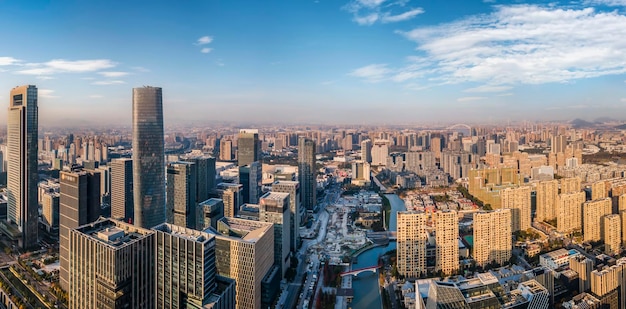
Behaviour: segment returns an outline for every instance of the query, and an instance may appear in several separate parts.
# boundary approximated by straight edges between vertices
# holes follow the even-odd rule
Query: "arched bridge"
[[[375,266],[357,269],[345,272],[340,273],[340,276],[343,277],[349,275],[353,275],[355,276],[363,272],[367,272],[368,271],[374,273],[378,270],[377,269],[381,267],[382,266],[379,265]]]
[[[470,126],[466,124],[456,124],[446,128],[448,130],[464,129],[467,130],[467,136],[471,136],[472,131]],[[465,133],[464,131],[463,133]]]

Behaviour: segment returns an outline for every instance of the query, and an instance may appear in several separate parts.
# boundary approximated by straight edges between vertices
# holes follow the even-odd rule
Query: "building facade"
[[[473,217],[474,231],[473,240],[474,244],[473,251],[473,257],[477,264],[484,267],[486,265],[494,261],[501,265],[507,264],[511,256],[512,249],[511,226],[511,209],[501,209],[490,212],[486,212],[474,213]]]
[[[111,217],[115,219],[119,219],[125,222],[134,223],[133,183],[133,168],[132,159],[128,158],[111,159]]]
[[[316,194],[317,186],[316,179],[317,174],[316,169],[315,142],[309,138],[300,137],[298,141],[298,178],[300,185],[301,203],[303,208],[307,210],[313,210],[316,205]]]
[[[197,216],[198,210],[196,199],[197,190],[196,167],[195,163],[189,162],[173,162],[168,164],[167,169],[167,184],[166,217],[168,223],[195,229],[204,226],[204,221],[202,216]]]
[[[295,253],[300,246],[300,237],[299,232],[301,212],[300,199],[300,186],[298,181],[277,181],[272,184],[272,192],[280,192],[289,194],[290,218],[290,232],[291,238],[290,245],[291,251]]]
[[[426,273],[426,246],[428,238],[426,231],[427,216],[424,212],[408,211],[402,211],[397,213],[397,264],[398,272],[403,276],[410,278],[418,278]]]

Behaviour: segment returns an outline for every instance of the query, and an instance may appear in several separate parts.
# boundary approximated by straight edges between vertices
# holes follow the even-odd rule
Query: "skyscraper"
[[[269,192],[261,197],[259,205],[259,221],[266,222],[274,224],[274,265],[278,266],[281,271],[281,278],[284,277],[286,272],[290,265],[290,222],[289,197],[289,193]]]
[[[436,249],[435,270],[448,275],[455,273],[459,268],[459,240],[458,217],[456,211],[438,211],[433,214],[435,225],[435,239]]]
[[[132,157],[133,161],[134,203],[134,224],[141,227],[149,228],[165,222],[165,174],[164,151],[163,113],[162,104],[162,89],[157,87],[142,87],[133,89],[133,150]]]
[[[262,167],[259,161],[255,161],[247,165],[239,167],[239,181],[243,188],[243,193],[242,195],[244,203],[258,204],[261,193],[262,173]]]
[[[242,129],[239,133],[237,142],[238,156],[238,166],[244,166],[260,160],[260,147],[258,134],[258,130],[252,129]]]
[[[69,234],[69,248],[70,254],[69,262],[70,276],[68,293],[70,309],[93,308],[156,308],[154,303],[155,299],[154,236],[155,232],[111,219],[103,219],[96,222],[80,226],[71,230]]]
[[[232,149],[233,145],[232,144],[232,140],[222,139],[220,141],[220,160],[225,161],[229,161],[233,159],[233,154]]]
[[[603,232],[604,236],[603,240],[605,244],[605,253],[609,255],[615,255],[621,252],[621,220],[619,214],[610,214],[606,215],[602,218]]]
[[[36,86],[26,85],[11,89],[8,115],[7,140],[8,151],[7,190],[8,205],[7,203],[8,220],[17,226],[21,234],[20,245],[24,248],[32,248],[38,245],[38,201],[37,197],[38,175],[38,94]]]
[[[219,197],[223,200],[223,205],[224,209],[223,214],[224,217],[236,217],[239,207],[242,203],[242,184],[223,183],[219,183],[217,187],[217,193]]]
[[[611,214],[612,210],[612,205],[611,198],[602,199],[593,201],[588,201],[583,204],[583,238],[584,242],[599,241],[604,238],[604,234],[602,218],[603,216]]]
[[[273,224],[256,221],[225,217],[218,221],[218,229],[209,229],[205,231],[216,236],[216,262],[218,274],[236,280],[236,309],[252,309],[261,308],[261,282],[274,263],[273,247],[274,237]]]
[[[484,212],[474,213],[473,217],[474,241],[474,246],[473,251],[474,259],[479,266],[484,266],[494,261],[501,265],[507,263],[511,257],[512,248],[511,227],[511,209],[499,209],[491,212]]]
[[[315,150],[315,142],[312,140],[301,136],[298,141],[298,174],[301,191],[302,206],[308,210],[313,210],[316,204],[316,191],[317,185],[316,181]]]
[[[565,233],[569,234],[575,231],[580,231],[583,225],[582,214],[582,206],[585,201],[585,193],[581,191],[576,192],[559,194],[558,200],[557,221],[557,231],[561,233]]]
[[[134,223],[133,182],[133,161],[129,158],[120,158],[111,160],[111,217],[115,219],[122,219],[126,222]]]
[[[512,232],[520,231],[525,231],[531,227],[531,189],[528,185],[516,188],[507,188],[501,191],[501,208],[507,208],[511,209],[512,219],[511,217],[512,228]]]
[[[370,163],[372,162],[372,140],[368,139],[361,142],[361,160],[365,162]]]
[[[400,275],[410,278],[417,278],[426,273],[426,246],[428,238],[426,231],[426,226],[427,216],[424,212],[408,211],[402,211],[397,213],[397,267]]]
[[[389,154],[389,140],[375,140],[372,147],[371,154],[372,159],[371,166],[385,166],[387,163],[387,158]]]
[[[289,193],[290,204],[290,233],[291,237],[290,246],[292,252],[296,252],[300,245],[300,237],[299,233],[301,205],[300,204],[300,187],[299,182],[295,181],[276,181],[272,186],[272,192],[278,192]]]
[[[70,230],[95,221],[100,217],[100,177],[99,173],[92,171],[77,170],[72,172],[60,172],[60,227],[59,231],[60,247],[60,266],[59,281],[62,288],[69,292],[69,274],[68,274],[70,258]]]
[[[173,162],[167,165],[167,197],[166,218],[168,223],[188,228],[201,228],[205,225],[202,216],[198,217],[198,209],[196,201],[196,167],[195,163],[189,162]],[[198,219],[202,222],[199,224]]]

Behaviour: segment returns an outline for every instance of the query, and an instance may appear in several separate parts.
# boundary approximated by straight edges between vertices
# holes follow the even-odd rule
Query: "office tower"
[[[258,204],[261,193],[262,175],[262,167],[259,161],[255,161],[247,165],[239,167],[239,181],[242,186],[243,190],[243,202],[246,203]]]
[[[557,231],[561,233],[570,234],[576,231],[581,231],[583,226],[582,214],[583,204],[585,201],[585,193],[581,191],[571,193],[559,194],[557,210]]]
[[[511,209],[511,214],[512,232],[525,231],[531,227],[531,188],[528,186],[521,186],[523,187],[511,188],[507,188],[501,191],[501,208],[507,208]]]
[[[273,245],[274,241],[274,231],[273,224],[256,221],[225,217],[218,221],[218,229],[209,229],[205,231],[216,236],[216,262],[218,274],[236,280],[236,309],[252,309],[261,308],[261,282],[274,263]]]
[[[316,178],[317,174],[316,170],[315,143],[313,140],[304,137],[300,137],[298,141],[298,179],[300,184],[300,188],[302,207],[307,210],[313,210],[316,205],[317,182]]]
[[[241,129],[238,135],[237,145],[238,153],[238,166],[242,166],[249,165],[253,162],[260,160],[261,151],[260,150],[259,143],[258,130],[254,129]]]
[[[511,228],[511,209],[499,209],[491,212],[484,212],[474,213],[473,218],[473,234],[474,246],[473,251],[474,259],[479,266],[484,266],[494,261],[501,265],[508,263],[511,256],[512,247]]]
[[[242,199],[242,190],[243,188],[241,184],[221,183],[217,185],[217,193],[219,198],[223,200],[224,208],[224,217],[236,217],[240,205],[243,204]]]
[[[38,94],[36,86],[28,85],[13,88],[10,93],[10,101],[8,113],[7,140],[8,158],[7,175],[7,196],[8,202],[7,206],[8,220],[17,226],[21,234],[20,246],[26,249],[38,246],[38,202],[37,198],[38,172]]]
[[[557,180],[552,180],[548,181],[542,181],[537,184],[536,193],[536,221],[540,222],[553,220],[557,218],[558,202],[558,195],[559,185]]]
[[[70,172],[60,172],[60,227],[59,231],[60,247],[60,264],[59,281],[61,286],[64,290],[69,292],[69,274],[68,274],[70,259],[70,230],[95,221],[100,217],[101,210],[100,205],[100,173],[93,171],[77,170]]]
[[[436,211],[433,215],[435,226],[435,240],[436,248],[435,271],[440,271],[447,276],[457,272],[459,268],[459,238],[458,217],[456,211]]]
[[[605,186],[605,181],[598,181],[591,184],[591,200],[597,200],[602,199],[608,197],[608,193]]]
[[[232,140],[221,139],[220,142],[220,160],[225,161],[229,161],[233,160],[233,150],[232,152],[233,145]]]
[[[208,199],[211,192],[215,190],[216,163],[215,158],[204,156],[198,156],[185,159],[184,161],[193,162],[196,167],[196,186],[197,190],[196,197],[196,202],[199,203],[204,201]]]
[[[167,169],[167,185],[166,218],[168,223],[189,228],[201,228],[204,224],[203,216],[197,216],[198,210],[196,199],[196,195],[197,191],[196,186],[196,167],[194,163],[190,162],[173,162],[168,164]],[[197,223],[199,219],[202,223]]]
[[[290,265],[290,243],[291,239],[290,228],[291,225],[290,220],[289,193],[269,192],[261,197],[259,205],[259,221],[266,222],[274,224],[274,265],[279,267],[281,274],[281,278],[285,276],[286,272]]]
[[[621,223],[620,216],[616,214],[611,214],[603,216],[602,220],[605,248],[605,254],[614,256],[621,252]]]
[[[277,181],[272,184],[272,192],[289,193],[290,219],[290,236],[291,234],[290,247],[291,251],[295,253],[300,246],[300,237],[299,232],[301,211],[300,198],[300,187],[298,181]]]
[[[389,154],[389,140],[375,140],[373,143],[371,153],[372,159],[371,166],[386,166],[387,162],[387,158]]]
[[[222,199],[215,198],[211,198],[207,200],[202,202],[197,206],[202,209],[203,213],[203,229],[210,227],[217,228],[217,221],[224,217],[224,204]]]
[[[527,300],[527,308],[549,308],[550,304],[550,294],[547,289],[535,280],[529,280],[519,284],[517,288],[521,293],[520,293],[523,298]]]
[[[351,182],[355,185],[366,186],[371,183],[370,164],[362,160],[356,160],[352,162],[352,178]]]
[[[400,275],[410,278],[417,278],[426,273],[426,246],[428,238],[426,231],[427,216],[424,212],[408,211],[402,211],[397,213],[397,267]]]
[[[111,175],[111,166],[103,165],[99,165],[95,170],[99,171],[101,178],[101,203],[104,204],[110,205],[110,197]],[[93,161],[98,165],[100,163],[97,161]]]
[[[165,222],[165,173],[164,150],[163,114],[162,101],[162,89],[157,87],[133,88],[133,151],[132,155],[133,163],[134,224],[141,227],[149,228]]]
[[[361,160],[365,162],[370,163],[372,162],[372,140],[368,139],[361,142]]]
[[[69,236],[69,286],[68,293],[70,309],[95,308],[155,308],[155,299],[154,236],[155,232],[111,219],[102,219],[95,222],[71,229]]]
[[[565,194],[579,192],[581,189],[581,182],[580,178],[576,177],[571,177],[573,178],[564,178],[559,180],[560,184],[560,194]]]
[[[216,243],[214,235],[204,232],[165,223],[152,228],[155,233],[156,252],[155,256],[156,282],[155,308],[206,308],[208,304],[217,305],[212,298],[217,288],[215,250]]]
[[[609,198],[599,200],[583,202],[583,240],[586,242],[599,241],[603,239],[604,232],[603,227],[602,217],[612,213],[612,203],[610,198]]]
[[[591,273],[594,267],[594,262],[583,255],[576,255],[578,256],[571,257],[569,261],[569,267],[573,270],[578,273],[579,277],[579,288],[578,292],[581,293],[589,290],[591,286]]]
[[[119,219],[125,222],[134,223],[133,180],[133,161],[129,158],[118,158],[111,160],[111,217],[115,219]]]
[[[43,223],[46,227],[47,231],[50,232],[54,230],[58,230],[59,226],[59,204],[60,194],[55,192],[45,192],[42,197],[42,219]]]
[[[441,157],[442,144],[442,140],[441,137],[432,137],[430,141],[430,150],[433,152],[436,159],[440,159]]]

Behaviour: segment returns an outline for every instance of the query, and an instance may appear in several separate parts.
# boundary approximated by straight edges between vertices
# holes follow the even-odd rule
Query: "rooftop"
[[[97,221],[76,228],[72,230],[82,234],[83,234],[99,242],[115,248],[119,248],[133,243],[154,233],[154,231],[137,227],[123,222],[112,219],[101,218]]]
[[[289,193],[273,192],[268,192],[262,196],[261,199],[270,200],[281,201],[288,198],[289,197]]]
[[[164,223],[152,228],[154,230],[175,236],[181,238],[194,241],[200,243],[204,243],[208,241],[212,238],[214,238],[214,236],[210,234],[205,232],[187,228],[179,226],[166,223]]]

